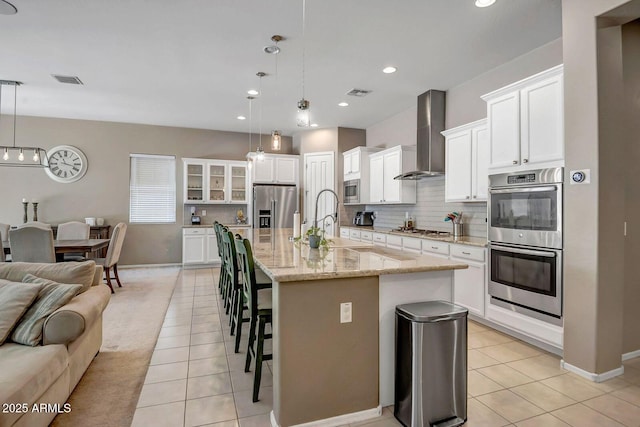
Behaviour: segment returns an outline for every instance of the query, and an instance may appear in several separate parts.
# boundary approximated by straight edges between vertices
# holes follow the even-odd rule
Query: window
[[[129,219],[130,223],[176,223],[176,169],[174,156],[130,154],[130,212]]]

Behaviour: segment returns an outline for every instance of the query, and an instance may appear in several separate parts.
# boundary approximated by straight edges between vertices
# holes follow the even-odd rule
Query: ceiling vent
[[[83,85],[82,81],[76,76],[53,75],[52,75],[58,82],[62,83],[79,85]]]
[[[346,95],[358,97],[363,97],[371,93],[371,90],[367,90],[359,89],[354,88],[346,93]]]

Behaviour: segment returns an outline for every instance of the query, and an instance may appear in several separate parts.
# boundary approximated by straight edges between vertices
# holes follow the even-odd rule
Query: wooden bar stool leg
[[[249,333],[248,337],[249,337],[248,343],[247,354],[245,364],[245,372],[249,372],[250,370],[251,358],[252,360],[253,346],[255,341],[256,333],[256,316],[252,315],[251,316]]]
[[[254,375],[253,394],[253,403],[257,402],[259,399],[259,392],[261,377],[263,358],[264,337],[265,333],[266,320],[263,316],[259,316],[258,336],[257,340],[256,359],[256,363]]]

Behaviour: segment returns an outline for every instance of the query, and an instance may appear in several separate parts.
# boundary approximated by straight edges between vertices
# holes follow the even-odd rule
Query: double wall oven
[[[489,229],[489,292],[492,304],[504,307],[555,324],[562,325],[562,295],[563,235],[562,231],[563,181],[563,168],[550,168],[517,173],[490,175],[489,180],[489,200],[488,207]]]

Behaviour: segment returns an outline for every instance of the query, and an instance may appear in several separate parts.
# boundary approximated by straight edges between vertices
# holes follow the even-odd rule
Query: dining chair
[[[272,324],[272,289],[260,289],[256,280],[256,269],[253,257],[250,241],[246,238],[241,240],[236,240],[236,247],[242,271],[244,287],[243,288],[244,293],[250,313],[250,323],[248,347],[245,364],[245,372],[249,372],[252,356],[255,357],[253,392],[252,398],[254,403],[259,400],[259,391],[261,378],[262,366],[263,361],[272,360],[272,354],[264,354],[264,343],[265,339],[272,339],[272,334],[266,334],[266,324]]]
[[[225,270],[222,261],[223,260],[222,249],[221,231],[222,225],[217,221],[215,221],[213,226],[216,237],[218,255],[221,261],[219,280],[218,285],[221,295],[224,295],[223,291],[224,273]]]
[[[127,228],[126,224],[121,222],[114,227],[105,258],[96,258],[95,261],[97,265],[102,265],[104,268],[106,281],[112,293],[115,293],[111,281],[111,276],[110,272],[112,268],[115,276],[115,279],[119,287],[123,287],[120,281],[117,268]]]
[[[38,221],[31,221],[27,222],[17,226],[17,228],[31,227],[35,227],[52,230],[52,228],[50,224]]]
[[[64,223],[58,225],[56,239],[59,240],[84,240],[89,239],[90,233],[90,226],[84,222],[72,221]],[[85,253],[70,253],[68,254],[64,254],[64,261],[86,261]]]
[[[53,233],[51,229],[46,229],[36,226],[27,226],[11,230],[9,231],[12,262],[27,262],[56,263],[56,258],[54,244]]]

